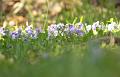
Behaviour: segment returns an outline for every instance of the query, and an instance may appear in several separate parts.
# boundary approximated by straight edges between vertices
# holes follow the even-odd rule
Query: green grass
[[[120,76],[119,71],[120,71],[119,58],[119,47],[109,48],[100,48],[99,44],[97,44],[93,42],[89,42],[86,44],[82,44],[84,45],[78,44],[70,44],[70,43],[63,46],[62,45],[62,49],[58,52],[64,52],[64,54],[58,56],[58,55],[53,56],[53,53],[51,57],[50,56],[47,58],[43,59],[41,58],[43,57],[39,58],[39,62],[38,62],[34,64],[30,64],[25,62],[17,63],[16,62],[12,64],[7,62],[2,62],[0,65],[0,76],[3,77],[39,77],[39,76],[46,77],[62,77],[60,76],[67,77],[65,76],[74,77],[115,77],[113,76],[118,77]],[[52,52],[51,49],[50,48],[48,53],[53,52],[57,52],[55,51],[54,51],[54,47]]]

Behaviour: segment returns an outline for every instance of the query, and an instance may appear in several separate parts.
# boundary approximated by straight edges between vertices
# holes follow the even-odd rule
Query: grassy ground
[[[93,37],[91,40],[91,37],[87,38],[87,36],[82,38],[80,37],[75,37],[73,36],[69,38],[59,37],[55,39],[47,40],[47,34],[41,34],[38,39],[30,39],[26,41],[20,40],[22,39],[14,40],[10,39],[9,37],[5,37],[5,40],[0,40],[0,77],[62,77],[60,76],[67,77],[120,77],[120,72],[119,74],[120,68],[120,63],[119,58],[120,60],[120,55],[119,51],[120,49],[119,45],[114,45],[114,46],[102,44],[99,43],[100,40],[97,38],[95,38],[96,41],[95,42]],[[89,24],[91,24],[97,20],[105,22],[111,18],[114,18],[117,23],[119,20],[119,11],[116,10],[113,5],[109,2],[105,5],[103,0],[103,5],[99,7],[97,7],[90,5],[88,1],[84,0],[82,6],[77,5],[77,6],[68,10],[63,9],[63,11],[58,15],[53,18],[57,23],[61,22],[66,23],[73,23],[77,16],[78,19],[75,21],[78,22],[80,17],[83,16],[83,23],[86,22]],[[36,22],[39,17],[30,16],[28,13],[28,17],[32,22],[33,20],[33,24],[36,24]],[[49,20],[51,20],[50,16],[48,15],[47,19],[42,23],[46,25],[47,25]],[[119,36],[119,32],[115,35]]]

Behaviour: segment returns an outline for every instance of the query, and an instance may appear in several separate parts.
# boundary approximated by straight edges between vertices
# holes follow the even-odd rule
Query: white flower
[[[111,22],[111,24],[108,24],[108,31],[113,31],[113,30],[117,29],[117,24],[115,22]]]
[[[25,28],[26,33],[30,36],[34,35],[33,34],[32,25],[28,26]]]
[[[4,36],[6,35],[5,31],[3,27],[1,27],[0,29],[0,33],[3,37]]]
[[[60,23],[56,25],[58,27],[56,28],[60,30],[64,28],[64,24],[62,23]]]
[[[91,25],[87,25],[86,28],[87,32],[89,32],[92,28],[92,26]]]
[[[58,31],[57,26],[56,24],[51,24],[53,25],[48,26],[48,37],[53,36],[57,36],[58,35]]]
[[[101,29],[102,27],[99,22],[98,20],[97,22],[93,23],[92,28],[92,30],[96,30],[96,28],[97,28]]]

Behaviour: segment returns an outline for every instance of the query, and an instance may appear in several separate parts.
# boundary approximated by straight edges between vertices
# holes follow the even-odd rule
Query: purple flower
[[[3,27],[1,27],[0,30],[0,34],[4,36],[6,35],[5,31]]]
[[[26,32],[30,35],[34,34],[33,33],[33,31],[31,30],[26,30]]]
[[[57,30],[57,25],[55,24],[51,24],[53,25],[48,26],[48,31],[55,32],[53,31]]]
[[[74,32],[75,31],[75,27],[72,25],[70,25],[69,28],[70,32]]]
[[[83,28],[83,24],[80,24],[79,26],[82,31]]]
[[[36,32],[38,34],[43,32],[41,28],[36,28],[35,30],[35,34]]]
[[[58,32],[59,34],[57,27],[57,25],[55,24],[51,24],[53,25],[48,26],[48,37],[55,36],[55,37],[58,36]]]
[[[100,26],[99,21],[98,21],[94,23],[93,22],[92,29],[92,30],[96,30],[96,28],[101,28],[101,24]]]
[[[80,30],[82,30],[84,26],[82,23],[78,23],[76,24]]]
[[[26,33],[30,36],[33,35],[33,31],[31,26],[27,26],[25,29]]]
[[[12,39],[16,39],[19,38],[20,34],[18,32],[14,31],[15,32],[11,32],[11,35]]]
[[[96,24],[93,24],[92,26],[92,30],[96,30],[96,26],[97,28]]]
[[[77,34],[81,36],[85,35],[84,34],[84,32],[78,29],[77,31],[76,29],[76,34]]]
[[[32,39],[37,39],[39,34],[43,32],[42,31],[41,28],[36,28],[33,32],[32,37],[31,35]]]

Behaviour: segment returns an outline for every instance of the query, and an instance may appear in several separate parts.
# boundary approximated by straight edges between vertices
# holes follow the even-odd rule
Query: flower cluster
[[[48,27],[48,37],[54,37],[55,35],[55,37],[59,35],[63,35],[63,33],[65,25],[61,23],[59,24],[55,25],[57,24],[53,24],[49,26]]]
[[[95,22],[91,25],[87,25],[85,22],[85,24],[78,22],[80,23],[72,24],[65,24],[67,25],[61,24],[53,24],[49,26],[48,27],[48,37],[53,37],[54,36],[55,37],[61,35],[67,35],[67,36],[71,35],[75,35],[82,36],[86,34],[87,34],[92,31],[93,33],[93,35],[97,35],[98,33],[98,31],[102,30],[104,32],[110,32],[108,31],[113,32],[115,32],[120,31],[120,25],[115,22],[112,22],[108,24],[104,25],[104,24],[99,22],[98,20],[97,22]]]
[[[31,25],[27,26],[25,28],[21,27],[18,27],[14,26],[12,27],[16,29],[12,30],[6,27],[7,28],[1,27],[0,30],[0,35],[1,37],[0,38],[4,36],[8,36],[12,38],[12,39],[16,39],[23,38],[28,39],[29,38],[34,39],[38,38],[38,35],[42,32],[41,28],[33,28],[33,26]]]
[[[52,37],[61,36],[69,35],[67,36],[75,34],[78,35],[82,36],[84,33],[83,29],[84,31],[84,27],[82,26],[85,26],[81,23],[78,23],[74,25],[72,24],[68,24],[64,25],[63,23],[58,23],[60,24],[53,24],[49,26],[48,27],[48,37]]]
[[[87,25],[87,23],[84,24],[80,22],[75,24],[65,24],[61,23],[57,24],[51,24],[49,27],[48,25],[47,32],[44,32],[48,34],[48,38],[54,38],[58,36],[68,36],[68,37],[72,35],[80,36],[84,36],[86,34],[90,33],[92,30],[93,34],[93,35],[97,35],[99,30],[103,30],[101,31],[106,32],[112,31],[110,32],[116,32],[120,31],[120,25],[118,23],[114,22],[109,23],[105,25],[104,23],[100,23],[99,21],[95,22],[91,25]],[[34,28],[33,25],[30,25],[26,24],[28,25],[24,28],[22,27],[18,27],[13,30],[11,30],[8,28],[7,28],[4,26],[0,28],[0,39],[2,35],[3,36],[9,36],[13,39],[25,38],[29,39],[28,38],[34,39],[38,38],[38,35],[44,31],[40,28]]]

